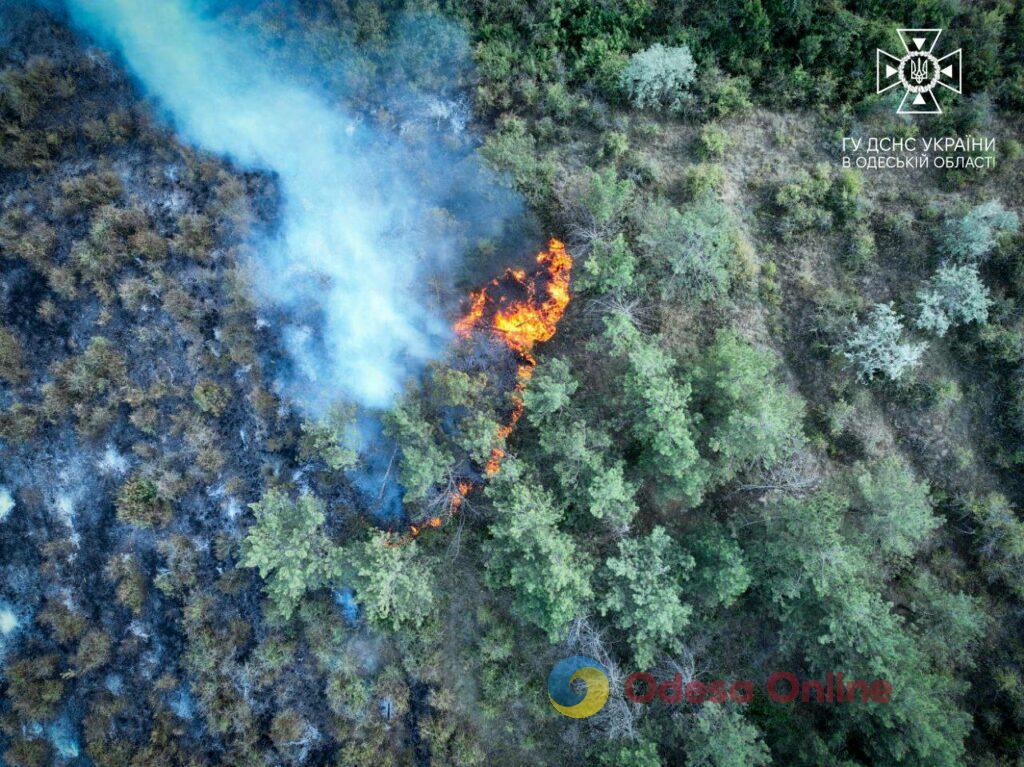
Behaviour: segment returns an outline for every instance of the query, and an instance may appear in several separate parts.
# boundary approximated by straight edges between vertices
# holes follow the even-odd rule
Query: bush
[[[10,384],[16,385],[22,383],[27,376],[27,372],[24,366],[24,355],[21,345],[11,332],[0,326],[0,378]]]
[[[583,264],[583,273],[579,279],[579,288],[599,293],[629,289],[634,283],[637,261],[621,232],[610,241],[602,239],[594,241],[589,257]]]
[[[59,658],[55,655],[39,655],[32,657],[28,657],[11,664],[7,670],[7,695],[12,709],[26,719],[45,719],[53,714],[63,694],[63,684],[59,667]]]
[[[433,609],[434,601],[432,572],[420,555],[420,548],[415,545],[395,545],[387,533],[374,533],[365,540],[346,544],[342,557],[346,564],[347,581],[355,588],[356,596],[366,615],[375,625],[398,632],[404,628],[415,629],[423,625]]]
[[[707,110],[711,116],[718,119],[734,115],[741,115],[748,112],[752,109],[750,80],[745,77],[725,77],[716,68],[702,75],[699,87],[704,96]]]
[[[607,559],[604,573],[607,589],[597,606],[602,615],[611,615],[611,622],[626,634],[638,668],[648,668],[662,651],[675,652],[680,648],[680,635],[689,623],[692,607],[683,601],[685,584],[696,562],[660,527],[655,527],[646,538],[630,538],[619,542],[618,556]]]
[[[901,318],[893,310],[890,304],[876,304],[871,311],[868,321],[855,329],[845,344],[844,355],[853,365],[862,379],[871,380],[879,373],[893,381],[898,381],[917,366],[923,353],[928,345],[924,343],[913,343],[902,340],[904,330]]]
[[[817,228],[821,229],[828,228],[832,222],[833,214],[826,206],[829,200],[832,184],[828,167],[824,164],[819,164],[811,174],[803,169],[799,170],[792,181],[781,186],[776,195],[775,200],[784,213],[778,225],[783,236],[791,236],[797,233]]]
[[[688,46],[668,48],[656,43],[648,49],[634,54],[622,71],[620,78],[621,84],[633,106],[640,109],[662,109],[678,113],[690,99],[690,95],[686,90],[694,80],[696,66]]]
[[[705,300],[717,298],[727,294],[732,281],[732,269],[742,254],[744,240],[729,209],[718,200],[706,198],[689,207],[684,213],[664,202],[654,204],[642,225],[640,240],[652,260],[666,265],[672,277],[665,281],[663,293],[677,293],[686,299]]]
[[[999,200],[993,200],[977,206],[962,218],[948,223],[945,228],[943,246],[947,255],[957,261],[976,261],[987,257],[999,245],[999,239],[1005,234],[1018,232],[1020,224],[1017,212],[1007,210]]]
[[[896,457],[889,457],[869,467],[858,463],[853,470],[854,497],[863,513],[861,526],[868,539],[869,549],[894,557],[910,557],[917,551],[928,536],[941,522],[933,513],[927,484],[917,481],[909,467]]]
[[[720,195],[726,185],[726,176],[722,166],[716,163],[702,162],[692,166],[687,170],[684,183],[686,193],[692,200],[699,200],[703,198]]]
[[[155,483],[144,477],[137,475],[125,482],[118,495],[116,502],[117,516],[122,522],[145,527],[154,527],[166,524],[172,519],[171,508],[166,498],[162,497]]]
[[[934,332],[943,337],[950,327],[971,322],[986,323],[991,302],[986,287],[979,277],[977,266],[972,264],[963,266],[949,265],[941,267],[930,280],[927,287],[918,291],[919,315],[915,323],[918,328]]]
[[[758,465],[769,467],[777,464],[802,442],[803,403],[779,382],[776,371],[779,361],[772,353],[757,349],[731,331],[721,331],[693,374],[693,389],[701,404],[702,428],[707,450],[703,453],[714,460],[720,479],[728,480],[747,467]]]
[[[731,144],[731,137],[726,131],[719,127],[714,125],[707,125],[702,130],[700,134],[700,150],[702,155],[708,158],[717,158],[722,156]]]
[[[199,379],[193,390],[192,395],[194,403],[203,412],[219,418],[229,403],[229,394],[226,389],[210,379]]]

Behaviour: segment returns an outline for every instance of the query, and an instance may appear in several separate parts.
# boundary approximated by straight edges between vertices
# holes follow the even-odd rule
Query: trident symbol
[[[910,60],[911,79],[918,84],[930,79],[929,72],[929,63],[927,59],[921,58]]]

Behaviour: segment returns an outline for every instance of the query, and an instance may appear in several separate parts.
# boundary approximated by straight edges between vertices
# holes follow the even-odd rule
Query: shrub
[[[154,527],[166,524],[171,520],[172,515],[170,504],[161,494],[155,483],[137,474],[124,484],[118,494],[116,502],[117,516],[122,522],[145,527]]]
[[[799,170],[792,181],[781,186],[776,195],[775,200],[784,213],[779,222],[780,230],[784,237],[815,228],[828,228],[832,221],[832,213],[826,206],[829,200],[832,184],[827,165],[819,164],[811,174],[803,169]]]
[[[862,379],[870,380],[879,373],[893,381],[900,380],[918,365],[927,344],[903,341],[904,330],[901,318],[895,313],[890,304],[876,304],[872,309],[867,322],[856,328],[845,343],[844,355],[853,365]]]
[[[718,126],[708,124],[702,130],[700,136],[700,150],[702,155],[708,158],[717,158],[722,156],[729,147],[731,143],[731,137],[727,132]]]
[[[701,401],[702,427],[707,447],[705,455],[713,456],[720,479],[727,480],[746,467],[757,465],[768,467],[778,464],[802,441],[801,419],[803,412],[803,403],[779,382],[776,371],[779,361],[772,353],[757,349],[731,331],[721,331],[693,374],[694,393]]]
[[[633,106],[640,109],[662,109],[679,112],[691,97],[686,90],[694,80],[696,65],[688,46],[667,48],[660,44],[655,44],[646,50],[633,54],[621,73],[620,82]]]
[[[858,463],[853,472],[854,496],[864,514],[861,526],[868,538],[871,549],[893,557],[908,557],[913,555],[932,531],[939,525],[940,521],[933,513],[927,484],[918,482],[909,468],[897,457],[890,457],[869,467]]]
[[[12,333],[5,328],[0,327],[0,379],[15,385],[23,382],[27,374],[24,364],[24,356],[21,345]]]
[[[365,540],[348,544],[344,548],[343,558],[346,563],[346,574],[367,617],[377,625],[394,631],[419,628],[429,616],[434,602],[432,573],[420,555],[420,547],[413,545],[396,546],[387,533],[374,533]]]
[[[688,299],[707,300],[720,297],[728,292],[732,279],[731,268],[740,256],[744,243],[742,236],[729,209],[717,199],[704,198],[682,212],[664,202],[654,204],[642,224],[640,239],[652,260],[665,264],[673,278],[665,281],[663,293],[677,293]]]
[[[579,288],[600,293],[629,289],[634,283],[637,261],[621,233],[611,240],[599,239],[593,243],[591,253],[583,264],[583,271],[579,283]]]
[[[1020,224],[1017,212],[1007,210],[999,200],[993,200],[977,206],[962,218],[947,223],[944,231],[943,244],[946,254],[956,261],[977,260],[985,258],[998,246],[999,240],[1004,234],[1018,232]]]
[[[972,264],[962,266],[950,265],[942,266],[933,276],[926,287],[918,291],[919,315],[915,323],[918,328],[934,332],[941,337],[953,326],[973,322],[984,324],[987,320],[991,300],[986,287],[979,277],[977,266]]]
[[[84,674],[101,667],[109,662],[111,655],[112,641],[106,633],[100,629],[92,629],[83,636],[79,643],[77,651],[71,662],[78,674]]]
[[[38,655],[20,660],[10,665],[7,670],[7,695],[12,709],[26,719],[45,719],[53,714],[63,694],[63,685],[59,669],[59,658],[55,655]]]
[[[740,115],[752,110],[751,87],[749,79],[745,77],[724,77],[719,70],[712,70],[701,77],[700,89],[703,93],[707,109],[711,116],[719,119],[732,115]]]
[[[630,538],[619,542],[618,556],[606,560],[604,576],[607,582],[607,591],[597,606],[602,615],[611,615],[612,623],[627,634],[637,668],[648,668],[661,651],[673,652],[679,649],[679,636],[689,623],[692,607],[684,602],[684,584],[695,564],[693,558],[680,549],[662,527],[655,527],[646,538]]]
[[[352,426],[354,413],[351,409],[340,406],[333,406],[322,421],[304,420],[301,426],[301,436],[299,444],[300,457],[306,461],[321,460],[331,471],[339,471],[350,468],[357,462],[357,453],[349,444],[348,433]]]
[[[226,389],[210,379],[200,379],[194,387],[192,393],[193,401],[202,412],[218,417],[223,413],[229,401],[229,395]]]
[[[707,162],[700,162],[688,168],[685,178],[685,190],[691,199],[698,200],[707,197],[718,195],[723,191],[726,183],[726,176],[723,168],[720,164]]]

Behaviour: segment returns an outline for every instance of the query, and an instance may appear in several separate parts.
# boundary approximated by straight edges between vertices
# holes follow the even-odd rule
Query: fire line
[[[536,360],[532,353],[534,346],[552,338],[571,298],[569,287],[573,260],[562,242],[553,238],[536,258],[537,268],[530,273],[520,269],[510,269],[483,288],[471,293],[468,311],[454,325],[454,331],[460,338],[469,338],[475,331],[488,331],[516,355],[517,363],[517,379],[512,395],[512,409],[508,421],[497,428],[498,441],[502,442],[510,436],[523,413],[524,406],[523,393],[536,365]],[[425,530],[438,528],[457,511],[473,488],[472,482],[463,479],[451,493],[446,512],[430,519],[421,525],[411,525],[407,539],[415,538]],[[484,476],[491,477],[499,471],[506,451],[495,445],[483,470]],[[507,284],[516,285],[525,298],[512,300],[501,288]]]

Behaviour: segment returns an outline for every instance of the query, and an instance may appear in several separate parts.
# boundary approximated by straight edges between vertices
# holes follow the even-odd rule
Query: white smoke
[[[258,244],[257,287],[264,297],[296,318],[294,327],[283,332],[295,365],[293,388],[307,407],[320,408],[340,393],[370,408],[386,407],[410,375],[441,349],[448,334],[447,324],[425,286],[433,276],[449,276],[460,247],[453,237],[439,236],[439,207],[453,195],[475,194],[474,201],[463,200],[466,215],[481,218],[481,198],[492,184],[472,157],[451,158],[439,144],[435,162],[411,172],[401,138],[381,133],[338,106],[338,94],[323,94],[271,62],[251,39],[189,0],[66,0],[72,21],[122,57],[126,66],[164,110],[183,139],[247,168],[274,172],[281,190],[284,208],[280,227],[272,241]],[[508,209],[507,198],[494,209],[488,230],[496,231]]]

